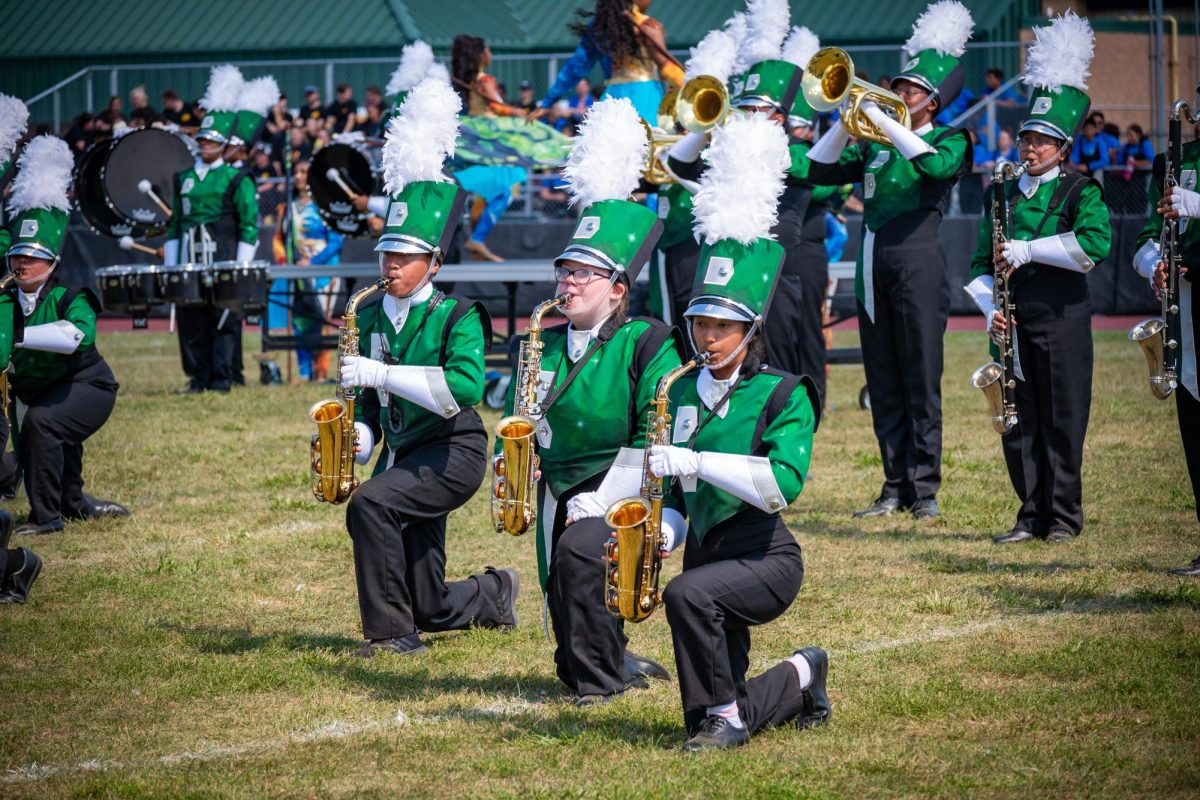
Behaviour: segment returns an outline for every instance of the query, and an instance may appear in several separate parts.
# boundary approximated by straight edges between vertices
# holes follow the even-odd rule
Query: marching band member
[[[13,167],[13,154],[18,142],[25,132],[29,113],[24,103],[18,98],[0,94],[0,194],[4,190]],[[14,456],[6,450],[10,432],[7,407],[0,410],[0,500],[14,499],[17,490],[19,479]],[[6,226],[0,224],[0,258],[6,254],[11,240],[11,233]],[[0,511],[0,540],[6,527],[11,532],[13,518],[5,512]],[[8,366],[6,361],[0,366]]]
[[[1179,219],[1177,242],[1182,262],[1179,271],[1180,340],[1177,355],[1179,367],[1179,385],[1174,392],[1181,436],[1198,518],[1200,520],[1200,383],[1197,378],[1196,333],[1200,328],[1200,317],[1193,288],[1195,283],[1193,269],[1200,271],[1200,223],[1192,223],[1193,219],[1200,218],[1200,193],[1196,192],[1196,177],[1200,167],[1200,139],[1183,144],[1181,163],[1174,166],[1179,183],[1168,198],[1162,197],[1163,153],[1156,157],[1150,192],[1151,207],[1155,210],[1138,237],[1140,247],[1133,260],[1138,272],[1149,279],[1157,294],[1165,290],[1167,267],[1160,259],[1158,243],[1165,219]],[[1170,570],[1171,574],[1188,577],[1200,576],[1200,555],[1187,565]]]
[[[445,580],[445,541],[448,512],[462,506],[478,489],[487,468],[487,434],[474,407],[483,397],[485,355],[492,329],[483,305],[462,297],[442,294],[432,283],[459,222],[466,194],[442,175],[443,160],[453,153],[460,101],[446,81],[431,77],[410,91],[388,133],[383,154],[385,183],[391,199],[379,244],[381,275],[391,280],[383,300],[358,314],[359,338],[371,356],[347,356],[341,361],[341,386],[371,388],[355,408],[360,464],[368,462],[375,441],[384,444],[373,475],[350,496],[346,522],[352,541],[363,632],[368,641],[356,654],[367,657],[383,652],[418,654],[426,649],[417,633],[466,629],[473,625],[507,630],[516,626],[517,571],[487,567],[484,573],[451,583]]]
[[[1033,89],[1027,116],[1019,131],[1019,157],[1031,166],[1010,189],[1011,239],[994,249],[990,199],[986,204],[972,266],[973,284],[967,289],[986,316],[993,337],[1012,324],[1018,425],[1001,440],[1010,479],[1022,504],[1011,531],[993,539],[1002,545],[1040,538],[1055,542],[1072,540],[1083,528],[1081,476],[1083,448],[1090,408],[1093,362],[1090,304],[1086,273],[1108,255],[1111,242],[1109,213],[1096,180],[1076,174],[1063,175],[1061,168],[1088,110],[1087,79],[1093,52],[1093,34],[1088,21],[1069,11],[1047,27],[1035,28],[1023,81]],[[993,307],[991,277],[996,268],[1009,270],[1014,312],[1011,322]]]
[[[83,442],[103,426],[114,409],[118,385],[108,365],[95,347],[96,315],[102,306],[90,289],[71,290],[59,283],[54,272],[61,256],[70,210],[68,194],[74,160],[64,140],[44,135],[31,141],[21,154],[10,203],[12,241],[7,253],[8,267],[17,280],[0,298],[0,363],[11,364],[11,389],[26,412],[20,418],[17,452],[31,509],[27,522],[15,528],[18,535],[54,533],[63,529],[65,518],[75,520],[129,514],[121,504],[96,499],[83,491]]]
[[[936,496],[941,480],[942,413],[940,384],[943,367],[943,339],[949,312],[949,286],[938,230],[954,184],[973,163],[966,130],[934,127],[934,116],[956,99],[963,85],[963,70],[959,62],[974,25],[970,13],[958,0],[937,0],[918,19],[905,49],[912,58],[891,85],[909,109],[912,131],[899,124],[871,102],[863,103],[865,115],[885,132],[890,143],[845,147],[849,135],[839,120],[809,152],[811,182],[832,185],[864,183],[864,223],[855,284],[859,307],[859,328],[875,433],[879,442],[885,478],[879,497],[855,517],[885,516],[907,508],[917,520],[938,516]]]
[[[638,114],[629,99],[611,98],[596,102],[583,124],[564,172],[573,204],[583,211],[570,241],[555,262],[556,294],[570,297],[562,312],[570,324],[544,330],[538,398],[543,411],[536,434],[541,463],[538,490],[537,546],[539,571],[557,644],[554,656],[559,679],[576,694],[580,707],[606,702],[631,687],[645,686],[643,676],[668,678],[666,671],[654,662],[627,652],[622,620],[609,614],[604,603],[603,551],[611,529],[602,519],[610,503],[638,491],[647,418],[659,377],[680,364],[681,345],[673,329],[656,320],[626,317],[630,288],[656,244],[663,228],[653,210],[627,199],[636,190],[649,148]],[[516,381],[509,385],[505,414],[514,413]]]
[[[819,647],[807,647],[748,681],[750,628],[778,618],[793,603],[803,580],[802,552],[780,514],[802,491],[821,406],[813,381],[764,366],[761,330],[785,259],[784,248],[770,237],[790,160],[786,135],[776,122],[759,115],[733,120],[716,132],[707,156],[710,166],[695,197],[697,228],[706,241],[686,318],[693,349],[710,354],[712,363],[679,379],[671,390],[672,444],[652,446],[648,464],[655,475],[676,477],[681,492],[668,496],[662,526],[672,546],[687,538],[682,573],[665,587],[665,607],[672,634],[688,739],[684,752],[743,745],[757,729],[794,722],[801,728],[829,722],[831,711],[825,687],[829,656]]]
[[[201,104],[207,111],[196,137],[199,153],[194,166],[177,174],[173,208],[164,245],[164,264],[173,265],[182,261],[207,265],[216,261],[252,261],[258,240],[258,205],[253,181],[221,159],[233,126],[243,81],[235,66],[225,65],[213,68],[208,90]],[[193,307],[177,306],[176,312],[183,369],[190,379],[189,392],[213,391],[228,392],[234,379],[236,344],[241,335],[241,316],[208,303]]]

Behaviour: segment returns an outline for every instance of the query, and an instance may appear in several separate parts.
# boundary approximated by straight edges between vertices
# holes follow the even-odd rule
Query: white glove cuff
[[[683,516],[676,509],[664,507],[662,513],[662,533],[665,539],[664,550],[673,551],[683,543],[687,534],[687,524]]]
[[[911,161],[919,156],[936,151],[933,147],[926,142],[918,135],[895,120],[884,115],[883,119],[875,122],[888,136],[896,150],[906,159]]]
[[[459,412],[460,408],[449,388],[442,368],[399,365],[388,366],[382,389],[392,394],[396,395],[443,417],[450,418]]]
[[[377,217],[386,219],[389,200],[387,196],[381,196],[373,195],[368,198],[367,209],[369,213]]]
[[[619,452],[613,464],[606,473],[596,493],[606,508],[619,500],[639,494],[641,488],[644,450],[624,447]]]
[[[988,321],[990,327],[990,316],[995,310],[993,299],[994,275],[981,275],[962,288],[968,295]]]
[[[698,478],[766,512],[779,512],[787,505],[775,478],[768,458],[705,451],[701,455],[701,461]]]
[[[1086,273],[1094,266],[1094,261],[1081,249],[1075,234],[1072,232],[1055,236],[1036,239],[1029,243],[1031,260],[1035,262],[1075,272]]]
[[[163,246],[164,252],[163,261],[164,265],[169,266],[178,264],[179,252],[179,239],[171,239],[166,241]]]
[[[16,344],[17,347],[55,353],[64,355],[74,353],[83,339],[83,332],[71,322],[63,320],[25,328],[23,341]]]
[[[236,254],[236,261],[241,262],[248,262],[254,260],[257,248],[257,243],[251,243],[239,241],[237,245]]]
[[[369,426],[362,422],[355,422],[355,430],[357,434],[357,442],[359,450],[355,456],[355,461],[360,465],[366,465],[370,459],[374,446],[374,436]]]
[[[1135,254],[1133,261],[1134,268],[1142,277],[1152,280],[1158,264],[1161,260],[1158,243],[1153,240],[1147,240]]]
[[[810,161],[821,163],[832,164],[838,161],[849,139],[849,135],[839,119],[819,140],[809,151],[807,155]]]
[[[669,157],[684,163],[693,163],[699,159],[701,154],[708,144],[707,134],[689,132],[673,145],[668,152]]]

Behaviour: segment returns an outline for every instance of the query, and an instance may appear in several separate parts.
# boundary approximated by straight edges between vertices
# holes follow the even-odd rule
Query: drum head
[[[148,235],[158,235],[165,231],[169,217],[150,196],[139,190],[140,181],[148,180],[157,196],[170,207],[173,201],[175,175],[192,164],[193,159],[187,145],[176,135],[159,129],[149,128],[135,131],[115,140],[100,168],[98,175],[109,206],[115,215],[130,224],[143,227]]]
[[[358,194],[370,195],[375,190],[375,180],[370,161],[365,153],[356,147],[343,143],[335,143],[323,147],[313,158],[309,170],[308,191],[322,218],[341,234],[355,236],[366,230],[366,214],[355,211],[347,194],[336,182],[329,179],[327,175],[330,169],[337,170],[346,186]]]
[[[115,214],[107,203],[99,176],[104,160],[113,144],[113,140],[103,140],[93,144],[85,152],[76,168],[74,180],[77,205],[84,219],[92,229],[101,235],[115,237],[126,235],[140,236],[142,231],[134,232],[134,227]]]

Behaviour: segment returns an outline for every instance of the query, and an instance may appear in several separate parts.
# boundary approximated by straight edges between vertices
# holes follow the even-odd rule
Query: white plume
[[[1023,81],[1026,85],[1058,91],[1061,86],[1068,85],[1086,92],[1094,53],[1094,34],[1087,19],[1077,16],[1073,11],[1067,11],[1063,16],[1056,18],[1049,27],[1037,27],[1033,29],[1035,39],[1028,49]]]
[[[779,58],[782,45],[790,27],[790,12],[788,0],[747,0],[747,37],[741,48],[743,52],[742,58],[747,62],[747,68],[762,61]]]
[[[265,116],[269,113],[272,107],[279,101],[281,94],[276,81],[272,76],[264,76],[245,82],[238,98],[237,110],[250,111]]]
[[[435,62],[430,67],[425,77],[441,81],[447,84],[451,83],[450,73],[446,66],[439,62]]]
[[[796,65],[802,69],[806,67],[811,58],[821,47],[819,37],[805,26],[797,26],[792,29],[782,48],[781,59]]]
[[[748,33],[747,17],[745,12],[736,12],[727,21],[723,30],[730,35],[735,44],[736,56],[733,69],[734,74],[746,71],[750,65],[746,60],[744,47]]]
[[[690,49],[690,56],[686,65],[686,78],[690,79],[703,75],[709,75],[725,83],[732,73],[737,56],[737,46],[732,35],[724,30],[712,30],[696,46]]]
[[[929,5],[913,25],[913,32],[904,48],[910,57],[924,50],[933,49],[944,55],[961,57],[965,51],[965,46],[972,34],[974,22],[969,10],[959,0],[939,0]]]
[[[386,95],[392,96],[400,92],[409,90],[422,81],[428,74],[431,66],[435,63],[434,53],[430,45],[423,41],[417,40],[405,46],[402,50],[400,62],[392,74],[386,88]]]
[[[433,78],[426,78],[409,92],[400,107],[399,113],[388,128],[382,154],[385,188],[389,195],[395,195],[409,183],[419,181],[445,181],[442,171],[444,160],[454,153],[458,129],[458,115],[461,109],[461,100],[449,83]]]
[[[48,134],[34,138],[25,146],[17,162],[18,172],[12,183],[12,195],[9,202],[9,210],[13,215],[29,209],[42,208],[52,208],[67,212],[71,211],[67,193],[71,182],[74,160],[66,141]]]
[[[609,97],[595,103],[584,119],[563,172],[568,185],[572,207],[586,207],[598,201],[618,199],[625,200],[635,191],[648,156],[649,144],[640,116],[629,99]]]
[[[727,238],[747,245],[760,238],[775,238],[769,234],[777,221],[777,205],[784,188],[785,174],[791,162],[787,135],[782,127],[763,114],[735,115],[723,126],[715,129],[712,142],[702,155],[709,167],[700,180],[700,187],[694,196],[695,229],[709,245]]]
[[[0,162],[9,160],[16,144],[26,129],[29,113],[24,103],[18,98],[6,95],[0,93]]]
[[[232,65],[226,64],[213,67],[211,71],[210,80],[205,95],[199,100],[199,105],[207,111],[232,111],[238,109],[238,102],[244,82],[243,76],[238,68]]]

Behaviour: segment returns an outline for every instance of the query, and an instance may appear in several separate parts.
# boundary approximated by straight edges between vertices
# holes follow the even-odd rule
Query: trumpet
[[[729,93],[724,83],[714,77],[707,75],[701,75],[687,81],[679,92],[674,103],[674,120],[682,128],[693,133],[705,133],[723,124],[728,117],[731,107]]]
[[[887,112],[906,128],[912,128],[908,106],[898,95],[873,84],[857,79],[854,75],[854,64],[848,53],[841,48],[829,47],[818,51],[806,65],[801,87],[805,99],[814,110],[821,112],[830,111],[848,102],[849,106],[841,119],[847,131],[858,138],[890,146],[892,142],[885,132],[869,119],[861,109],[863,103],[870,100]]]
[[[657,127],[652,128],[644,119],[641,120],[649,145],[649,150],[646,164],[643,170],[642,177],[646,183],[654,185],[664,185],[676,183],[676,178],[664,167],[668,150],[683,137],[677,134],[670,134]]]

